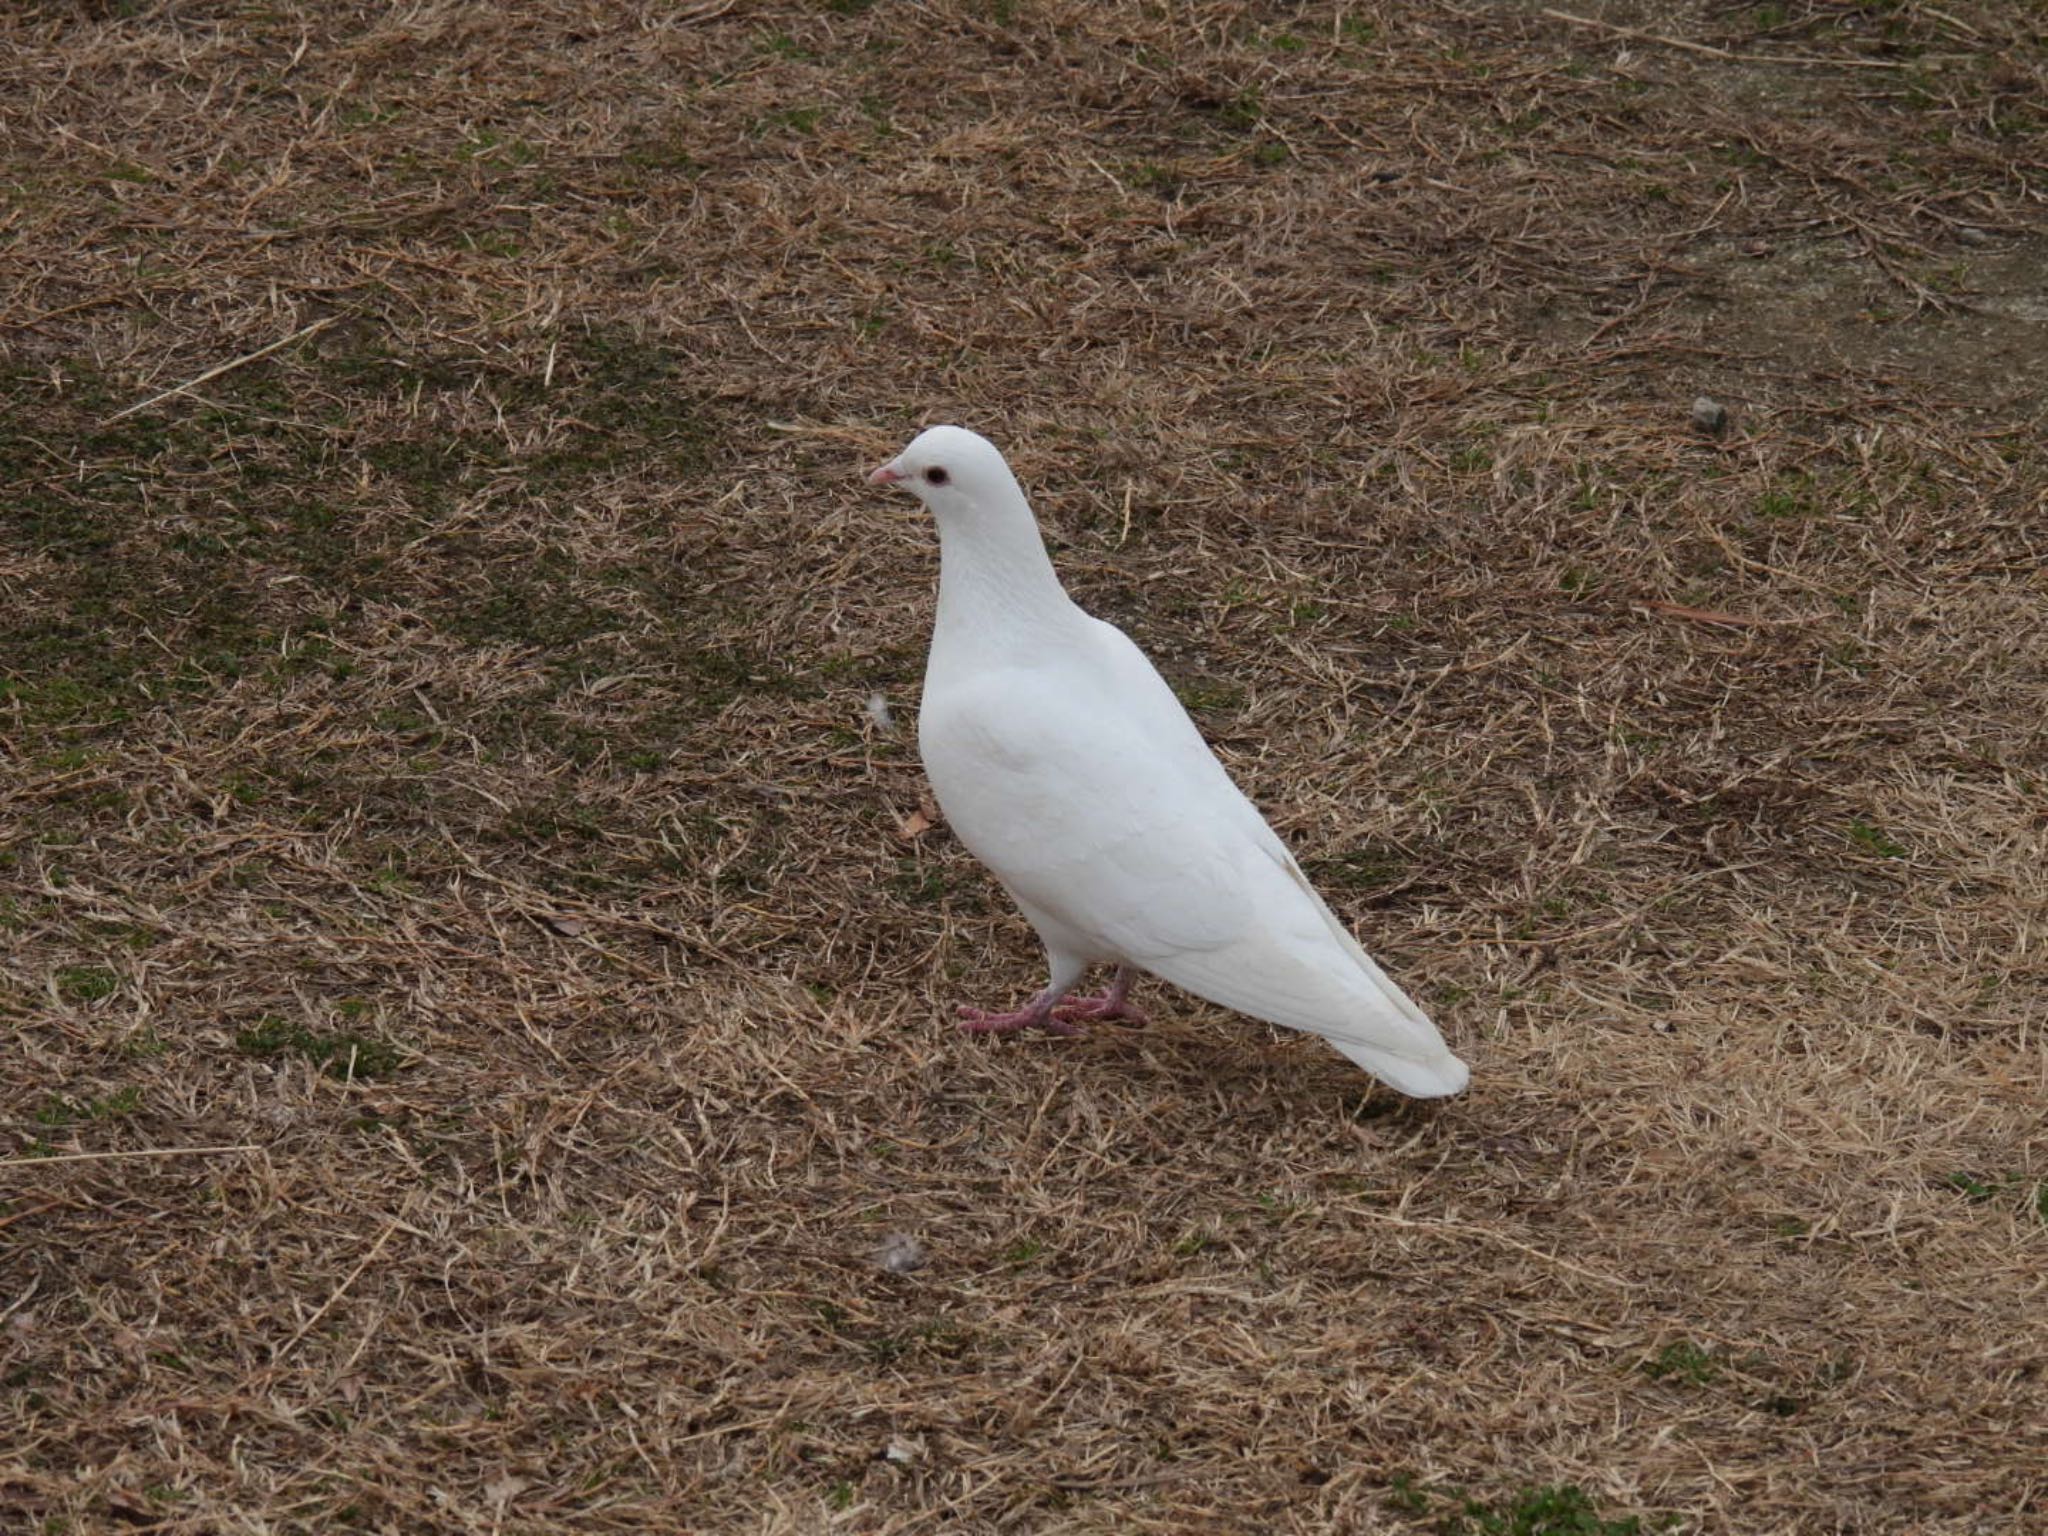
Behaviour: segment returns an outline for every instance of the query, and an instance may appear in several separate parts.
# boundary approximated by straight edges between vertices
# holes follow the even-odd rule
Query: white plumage
[[[1431,1098],[1459,1092],[1470,1075],[1425,1015],[1365,953],[1315,892],[1282,842],[1231,781],[1166,682],[1123,632],[1082,612],[1060,586],[1027,501],[999,451],[975,433],[945,425],[927,430],[869,480],[914,491],[935,516],[943,549],[939,603],[919,720],[920,749],[936,797],[956,835],[1003,883],[1044,941],[1051,972],[1048,988],[1012,1014],[961,1010],[970,1029],[1071,1028],[1071,1019],[1135,1013],[1123,1000],[1134,967],[1249,1016],[1320,1036],[1363,1068],[1405,1094]],[[1089,964],[1117,964],[1118,983],[1106,997],[1062,1003]]]

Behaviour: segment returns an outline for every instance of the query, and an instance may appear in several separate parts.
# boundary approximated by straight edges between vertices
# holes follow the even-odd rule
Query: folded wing
[[[1458,1091],[1467,1075],[1423,1012],[1375,965],[1316,894],[1279,838],[1230,780],[1161,679],[1119,631],[1106,630],[1101,667],[1083,683],[1051,684],[1043,668],[1013,669],[979,675],[971,692],[928,702],[924,750],[951,825],[1023,905],[1092,940],[1104,957],[1127,960],[1206,999],[1269,1022],[1317,1035],[1401,1091],[1426,1097]]]

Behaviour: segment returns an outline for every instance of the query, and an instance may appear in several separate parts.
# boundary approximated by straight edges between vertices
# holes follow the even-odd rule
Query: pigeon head
[[[987,439],[962,427],[945,425],[929,428],[914,439],[895,459],[868,474],[870,484],[901,487],[915,495],[941,520],[961,518],[1010,498],[1022,499],[1017,483],[1001,453]]]

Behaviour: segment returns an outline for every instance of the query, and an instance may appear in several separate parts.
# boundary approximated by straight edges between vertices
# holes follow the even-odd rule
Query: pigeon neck
[[[1045,549],[1031,510],[1019,492],[1009,505],[975,509],[971,517],[940,521],[941,569],[937,628],[978,635],[1008,624],[1039,624],[1056,620],[1073,608]]]

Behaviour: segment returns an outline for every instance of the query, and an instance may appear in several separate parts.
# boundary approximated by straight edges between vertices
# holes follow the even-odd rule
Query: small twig
[[[1504,1234],[1486,1228],[1453,1221],[1420,1221],[1355,1205],[1340,1205],[1338,1210],[1405,1229],[1463,1235],[1501,1244],[1604,1285],[1623,1290],[1641,1290],[1641,1285],[1595,1271]]]
[[[1950,24],[1974,40],[1981,40],[1985,34],[1952,15],[1929,5],[1922,4],[1918,9],[1924,14],[1938,19]]]
[[[762,423],[769,430],[787,435],[811,437],[852,444],[868,450],[881,438],[881,433],[861,429],[802,422],[786,422],[767,420]]]
[[[351,1272],[335,1288],[324,1303],[294,1334],[275,1354],[274,1361],[283,1359],[329,1311],[376,1258],[389,1239],[400,1228],[400,1223],[393,1221],[387,1225],[370,1250]]]
[[[1661,600],[1642,600],[1633,605],[1639,609],[1658,615],[1699,623],[1737,628],[1795,626],[1819,622],[1819,616],[1806,616],[1776,619],[1746,616],[1692,607]]]
[[[1119,195],[1128,194],[1129,188],[1093,156],[1084,152],[1082,156],[1091,167],[1103,177]]]
[[[263,1149],[254,1144],[200,1147],[150,1149],[59,1154],[49,1156],[16,1158],[0,1160],[0,1168],[102,1160],[160,1158],[254,1152]]]
[[[43,1204],[16,1211],[0,1218],[0,1230],[17,1222],[50,1210],[61,1208],[64,1202],[60,1201],[50,1201]]]
[[[1856,216],[1837,210],[1855,228],[1867,252],[1885,275],[1899,287],[1914,297],[1917,306],[1931,308],[1944,313],[1959,310],[1975,310],[1977,306],[1939,294],[1899,267],[1884,250],[1884,239],[1874,227]]]
[[[188,381],[121,410],[100,423],[102,428],[266,356],[296,342],[304,339],[334,324],[340,317],[328,316],[314,322],[294,333],[257,350],[217,366]]]
[[[1733,60],[1736,56],[1725,50],[1708,45],[1651,33],[1637,29],[1578,16],[1551,9],[1545,9],[1542,14],[1546,17],[1585,29],[1639,41],[1647,42],[1723,60]]]
[[[1688,52],[1722,61],[1802,67],[1834,67],[1898,70],[1909,66],[1899,61],[1797,54],[1738,54],[1713,46],[1588,18],[1547,8],[1541,13],[1546,17],[1574,26],[1614,36]]]

